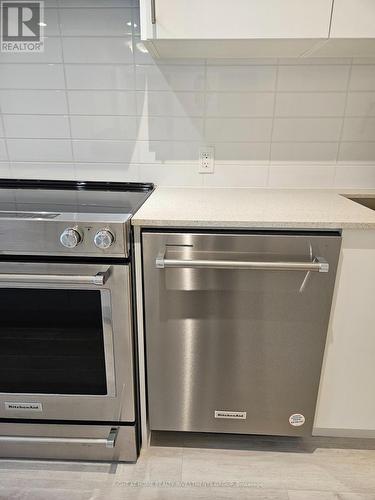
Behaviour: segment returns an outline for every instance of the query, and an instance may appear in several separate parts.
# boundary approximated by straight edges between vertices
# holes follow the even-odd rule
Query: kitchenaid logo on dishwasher
[[[42,404],[38,402],[5,402],[5,409],[9,411],[32,411],[41,412],[43,411],[42,406]]]
[[[239,419],[243,420],[247,418],[247,412],[235,411],[230,411],[216,410],[215,413],[215,418],[220,419]]]
[[[46,25],[44,21],[44,1],[39,1],[25,0],[23,1],[10,0],[6,1],[1,1],[1,52],[23,53],[26,52],[44,52],[43,30]]]

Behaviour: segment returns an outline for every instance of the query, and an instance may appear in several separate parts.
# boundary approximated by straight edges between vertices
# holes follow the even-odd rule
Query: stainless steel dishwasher
[[[298,436],[311,435],[341,240],[340,232],[277,231],[239,232],[165,232],[145,231],[142,238],[143,243],[148,400],[151,430],[242,433]]]

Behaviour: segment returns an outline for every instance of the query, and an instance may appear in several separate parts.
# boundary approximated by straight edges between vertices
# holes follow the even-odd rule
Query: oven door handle
[[[107,281],[109,274],[109,268],[107,271],[98,273],[92,276],[88,275],[76,275],[34,274],[0,274],[0,283],[12,283],[35,284],[63,284],[86,285],[92,285],[103,286]]]
[[[107,438],[91,438],[77,437],[79,438],[71,437],[50,437],[18,436],[4,435],[0,436],[0,443],[21,444],[62,444],[95,445],[102,445],[108,448],[114,448],[115,446],[119,428],[115,427],[111,428]]]
[[[314,257],[311,262],[279,261],[246,261],[224,260],[206,260],[198,259],[194,260],[180,259],[171,259],[165,258],[165,252],[161,252],[156,259],[156,268],[160,269],[169,268],[211,269],[230,269],[276,271],[295,271],[318,272],[325,273],[329,272],[329,264],[323,257]]]

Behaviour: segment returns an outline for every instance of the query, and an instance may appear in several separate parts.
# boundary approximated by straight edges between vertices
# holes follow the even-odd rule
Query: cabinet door
[[[334,5],[331,30],[331,38],[375,38],[375,0],[335,0]]]
[[[315,435],[360,437],[375,437],[375,402],[374,391],[375,369],[374,357],[375,349],[375,337],[374,333],[375,315],[375,230],[345,230],[343,234],[342,251],[336,281],[336,286],[326,347],[325,358],[320,387],[320,393],[315,422]]]
[[[329,29],[332,4],[332,0],[232,0],[231,2],[214,0],[154,0],[156,19],[155,29],[152,34],[147,28],[147,38],[166,39],[185,39],[189,40],[204,39],[243,39],[266,38],[327,38],[329,34]],[[142,4],[149,12],[143,16],[151,17],[152,0],[143,0]]]

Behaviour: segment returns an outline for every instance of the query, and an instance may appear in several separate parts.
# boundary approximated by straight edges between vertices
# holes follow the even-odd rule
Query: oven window
[[[42,289],[4,288],[0,290],[0,392],[13,393],[69,394],[107,395],[105,356],[104,351],[101,293],[96,290]]]

